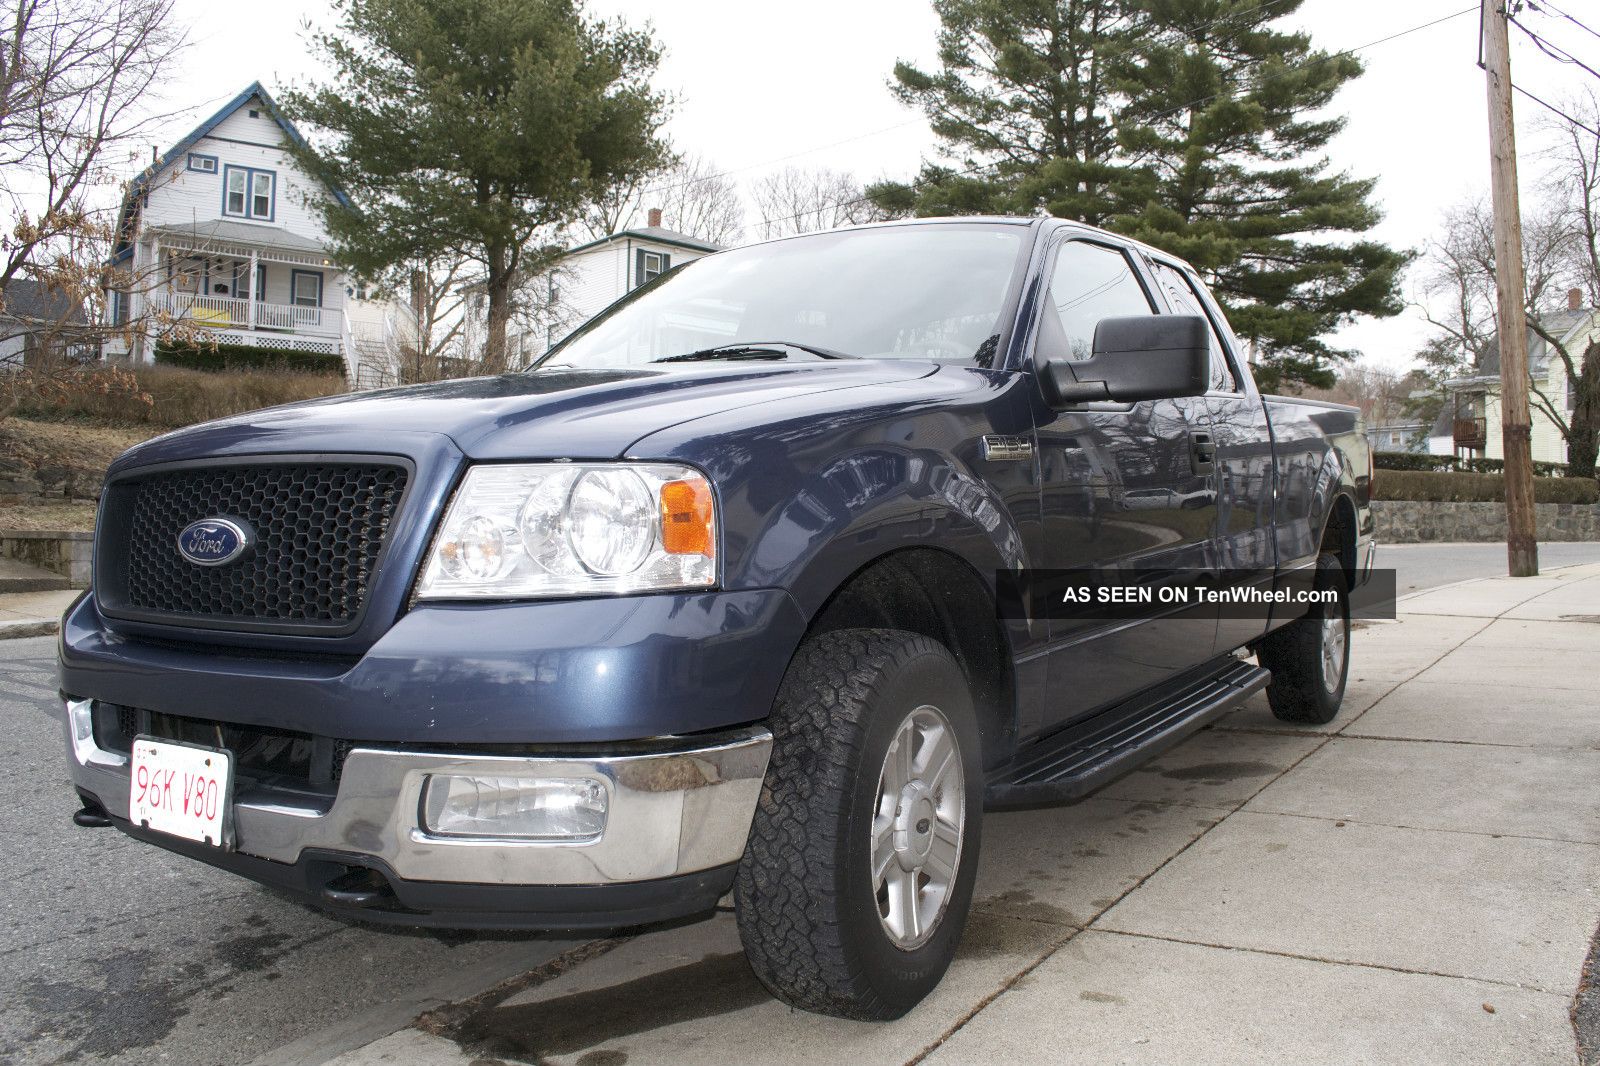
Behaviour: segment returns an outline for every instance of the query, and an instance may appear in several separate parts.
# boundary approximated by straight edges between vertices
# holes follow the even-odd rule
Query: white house
[[[131,183],[122,205],[106,309],[113,323],[139,322],[139,334],[132,342],[135,358],[150,361],[169,322],[185,322],[215,344],[339,356],[353,386],[385,384],[393,380],[394,337],[385,334],[398,318],[415,330],[414,316],[403,306],[357,307],[354,284],[330,259],[321,218],[308,201],[325,190],[290,157],[285,145],[303,139],[260,83],[253,83],[155,161]]]
[[[511,366],[526,365],[556,341],[634,289],[678,266],[721,250],[722,246],[662,226],[660,209],[650,209],[645,227],[626,229],[574,247],[565,252],[552,269],[530,284],[536,291],[528,293],[526,302],[547,307],[538,325],[507,338]],[[466,347],[473,352],[481,342],[487,316],[482,294],[476,292],[468,297]]]
[[[1449,395],[1431,441],[1450,444],[1445,450],[1463,458],[1504,458],[1501,435],[1499,347],[1496,343],[1469,375],[1445,382]],[[1530,382],[1566,420],[1570,418],[1576,405],[1564,364],[1556,351],[1530,326],[1527,345]],[[1581,290],[1571,290],[1565,309],[1541,314],[1538,319],[1546,331],[1557,337],[1574,360],[1580,362],[1590,343],[1600,343],[1600,310],[1583,307]],[[1559,427],[1530,395],[1531,447],[1533,462],[1567,463],[1567,445]]]

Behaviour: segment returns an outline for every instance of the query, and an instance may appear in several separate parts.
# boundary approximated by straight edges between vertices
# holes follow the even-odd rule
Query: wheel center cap
[[[933,830],[937,814],[932,791],[923,781],[913,781],[902,789],[896,815],[894,834],[894,846],[897,860],[902,868],[909,871],[920,869],[926,862],[933,845]]]

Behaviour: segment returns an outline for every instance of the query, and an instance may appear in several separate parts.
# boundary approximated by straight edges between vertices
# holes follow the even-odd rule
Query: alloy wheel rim
[[[1337,690],[1342,679],[1347,639],[1347,626],[1343,617],[1325,617],[1322,622],[1322,671],[1324,688],[1331,694]]]
[[[923,704],[905,717],[888,747],[879,780],[871,830],[871,884],[880,921],[887,936],[901,950],[911,951],[927,942],[943,919],[959,868],[965,827],[965,781],[958,741],[948,719],[934,706]]]

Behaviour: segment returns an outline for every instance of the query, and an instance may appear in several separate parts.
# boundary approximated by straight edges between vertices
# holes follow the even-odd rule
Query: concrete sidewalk
[[[848,1023],[790,1011],[769,998],[744,965],[731,916],[600,945],[334,1060],[344,1066],[496,1060],[603,1066],[652,1063],[1349,1062],[1575,1064],[1574,999],[1600,911],[1600,566],[1584,566],[1533,579],[1486,579],[1435,590],[1406,600],[1399,620],[1358,630],[1346,711],[1328,728],[1286,728],[1260,698],[1154,763],[1072,807],[992,815],[987,822],[977,904],[958,959],[938,991],[909,1017],[887,1025]]]
[[[62,615],[78,596],[82,595],[82,590],[52,590],[45,591],[11,592],[0,593],[0,639],[53,635],[57,632]]]

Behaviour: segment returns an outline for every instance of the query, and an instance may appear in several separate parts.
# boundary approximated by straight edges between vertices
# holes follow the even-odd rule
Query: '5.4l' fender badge
[[[177,548],[180,555],[189,562],[201,566],[221,566],[233,561],[245,553],[256,540],[253,531],[241,521],[218,517],[197,520],[184,528],[177,537]]]

